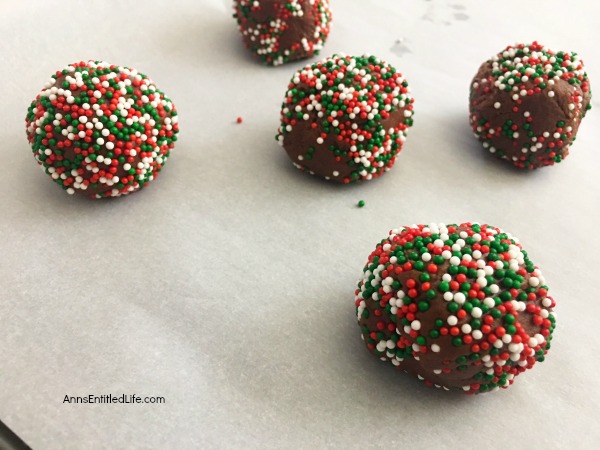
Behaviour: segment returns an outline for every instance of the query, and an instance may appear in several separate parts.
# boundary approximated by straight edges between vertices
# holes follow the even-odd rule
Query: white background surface
[[[524,174],[485,154],[470,133],[467,108],[469,83],[481,62],[512,42],[538,40],[551,48],[578,51],[586,61],[593,90],[600,79],[597,26],[600,9],[597,2],[413,0],[333,0],[334,22],[323,56],[336,52],[376,54],[392,63],[409,79],[416,102],[415,124],[393,170],[376,181],[352,186],[332,185],[295,170],[274,138],[285,87],[301,62],[273,69],[254,63],[243,48],[233,19],[221,0],[181,1],[18,1],[0,0],[0,396],[0,418],[35,449],[86,448],[507,448],[594,448],[600,438],[597,416],[600,399],[598,254],[600,189],[598,184],[600,105],[596,99],[569,157],[561,165]],[[490,222],[518,236],[546,277],[557,306],[558,328],[547,360],[522,376],[506,391],[475,397],[432,390],[376,360],[363,346],[354,317],[353,293],[367,255],[392,227],[420,223],[470,221]],[[51,74],[68,63],[90,58],[134,67],[149,75],[174,101],[180,114],[181,137],[160,178],[140,193],[112,202],[69,197],[37,168],[25,137],[25,110]],[[63,405],[64,395],[135,394],[165,396],[165,405]],[[360,198],[367,202],[363,210],[355,207]]]

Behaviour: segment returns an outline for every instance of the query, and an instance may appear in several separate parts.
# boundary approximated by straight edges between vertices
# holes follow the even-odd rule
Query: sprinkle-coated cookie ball
[[[234,16],[237,20],[244,43],[263,63],[274,66],[293,61],[310,57],[320,52],[329,34],[332,16],[328,0],[234,0]]]
[[[534,169],[559,163],[568,155],[570,146],[575,139],[582,119],[590,108],[591,93],[589,81],[582,61],[576,53],[555,52],[533,41],[533,44],[516,44],[508,47],[481,65],[471,84],[470,97],[470,122],[475,135],[489,152],[521,169]]]
[[[164,95],[147,76],[132,69],[92,60],[69,65],[55,73],[29,107],[26,119],[26,131],[34,156],[45,172],[69,194],[83,194],[93,198],[114,197],[137,191],[156,178],[168,158],[176,140],[179,129],[176,109],[171,100]]]
[[[389,64],[373,56],[356,57],[339,54],[308,66],[295,73],[288,86],[281,113],[281,122],[276,140],[282,145],[296,167],[329,180],[346,183],[377,178],[393,166],[406,138],[406,131],[413,123],[413,99],[406,79]]]
[[[355,293],[356,312],[363,339],[369,350],[382,360],[418,377],[428,385],[448,390],[461,389],[469,393],[486,392],[508,387],[517,375],[543,360],[549,348],[555,326],[554,301],[550,296],[543,276],[514,237],[493,226],[465,223],[446,225],[442,224],[418,225],[392,230],[370,255]]]

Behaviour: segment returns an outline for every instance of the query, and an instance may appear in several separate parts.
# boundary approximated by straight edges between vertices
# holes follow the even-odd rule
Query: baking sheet
[[[480,63],[510,43],[536,39],[552,48],[578,51],[585,60],[593,90],[600,68],[597,48],[599,7],[595,2],[515,1],[498,3],[467,1],[333,0],[334,22],[323,55],[373,53],[395,65],[409,80],[416,103],[415,124],[393,170],[380,179],[359,185],[337,187],[295,170],[275,140],[280,105],[289,79],[302,62],[270,69],[253,62],[243,47],[229,10],[222,0],[144,1],[0,0],[0,82],[3,106],[0,110],[0,281],[0,418],[34,448],[478,448],[595,448],[600,437],[596,421],[600,396],[597,319],[600,313],[598,278],[600,189],[598,185],[600,108],[596,98],[569,157],[558,166],[524,174],[486,155],[470,133],[467,108],[469,83]],[[474,397],[431,390],[378,361],[364,349],[354,317],[353,292],[368,254],[391,228],[416,223],[465,221],[489,222],[518,236],[534,262],[542,268],[556,302],[558,326],[547,361],[519,377],[508,391]],[[90,58],[134,67],[149,75],[178,107],[181,131],[176,148],[158,180],[138,194],[110,202],[68,197],[39,171],[25,139],[25,110],[51,74],[68,63]],[[163,396],[165,404],[67,404],[63,397],[89,395]]]

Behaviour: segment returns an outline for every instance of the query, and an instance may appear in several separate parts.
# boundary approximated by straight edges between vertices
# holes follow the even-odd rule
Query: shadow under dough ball
[[[26,118],[26,131],[34,156],[45,172],[69,194],[82,194],[94,198],[115,197],[135,192],[157,177],[166,162],[175,143],[179,129],[177,113],[174,105],[155,85],[149,78],[133,69],[92,60],[69,65],[55,73],[29,107]]]
[[[446,389],[461,389],[470,394],[492,391],[510,386],[517,375],[543,361],[549,348],[555,324],[553,312],[554,300],[547,295],[548,290],[543,276],[514,237],[493,226],[464,223],[459,225],[449,224],[416,225],[390,231],[389,237],[381,241],[370,255],[355,293],[356,312],[363,339],[369,351],[382,360],[418,377],[428,385]]]
[[[288,86],[281,112],[281,121],[277,138],[296,167],[329,180],[346,183],[377,178],[393,166],[406,138],[406,131],[413,123],[413,99],[406,79],[390,65],[373,56],[356,57],[339,54],[305,67],[294,74]]]
[[[476,137],[482,142],[484,147],[497,157],[508,161],[518,168],[533,169],[561,162],[569,153],[569,148],[575,138],[582,119],[590,108],[591,90],[583,62],[576,53],[554,52],[534,41],[532,44],[516,44],[508,47],[481,65],[471,84],[470,97],[470,122]]]
[[[275,66],[292,61],[307,58],[319,53],[323,46],[329,34],[332,16],[329,6],[329,0],[234,0],[234,17],[237,21],[245,45],[256,57],[266,64]]]

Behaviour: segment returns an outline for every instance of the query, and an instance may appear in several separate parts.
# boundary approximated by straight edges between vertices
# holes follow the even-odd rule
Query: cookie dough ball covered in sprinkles
[[[413,101],[406,78],[389,64],[373,56],[354,57],[340,54],[303,68],[294,75],[288,87],[281,113],[281,123],[277,137],[296,167],[329,180],[346,183],[377,178],[393,166],[406,138],[406,131],[413,123]]]
[[[237,20],[245,45],[264,63],[275,66],[292,61],[307,58],[319,53],[323,46],[329,34],[332,16],[328,0],[234,0],[234,16]]]
[[[575,139],[581,121],[590,107],[591,94],[590,85],[583,62],[576,53],[555,52],[533,41],[533,44],[517,44],[510,46],[482,64],[471,85],[470,100],[470,122],[475,135],[489,152],[521,169],[533,169],[561,162],[569,153],[569,148]]]
[[[98,61],[90,61],[71,64],[54,74],[42,91],[30,105],[26,119],[27,136],[36,159],[46,173],[69,194],[83,194],[94,198],[113,197],[127,194],[139,190],[156,177],[168,158],[176,140],[179,129],[177,113],[174,105],[155,85],[149,78],[135,70]]]
[[[542,272],[530,259],[515,237],[493,226],[464,223],[459,225],[417,225],[394,230],[375,249],[370,256],[355,294],[356,313],[363,339],[370,351],[382,360],[418,377],[428,385],[447,389],[461,389],[469,393],[482,393],[508,387],[517,375],[543,360],[549,348],[555,326],[554,301],[549,295]]]

